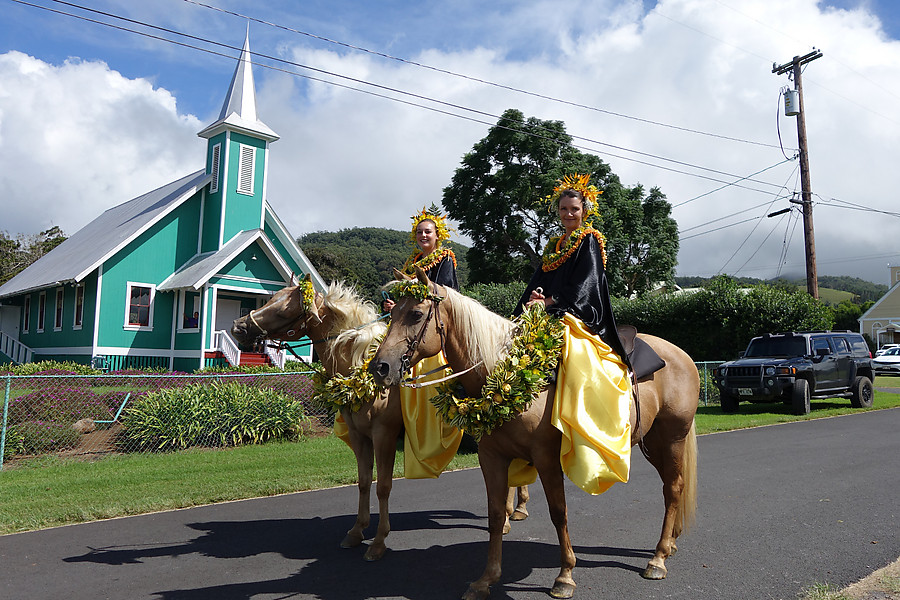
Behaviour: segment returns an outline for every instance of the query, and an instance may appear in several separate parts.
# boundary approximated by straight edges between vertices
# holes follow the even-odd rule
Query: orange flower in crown
[[[409,239],[414,244],[416,244],[416,231],[418,226],[422,221],[429,220],[434,222],[438,244],[439,246],[442,241],[450,239],[450,232],[455,230],[447,226],[446,219],[446,215],[441,215],[437,207],[433,203],[430,208],[423,207],[421,212],[412,216],[412,227]]]
[[[553,192],[545,198],[550,212],[555,212],[557,207],[557,203],[563,191],[570,189],[578,190],[583,195],[584,201],[583,221],[588,224],[593,216],[600,216],[597,208],[599,195],[604,193],[594,185],[590,183],[590,174],[574,174],[566,175],[563,179],[558,180]]]

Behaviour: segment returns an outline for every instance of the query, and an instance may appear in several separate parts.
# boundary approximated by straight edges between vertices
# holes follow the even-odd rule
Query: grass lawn
[[[275,443],[224,450],[197,449],[163,454],[118,455],[92,462],[47,457],[8,464],[0,474],[0,535],[107,518],[313,489],[355,484],[357,479],[355,459],[349,448],[334,436],[308,438],[296,443]],[[812,400],[811,415],[794,416],[784,404],[741,404],[739,413],[726,415],[716,406],[701,407],[696,418],[698,434],[855,413],[846,399]],[[900,407],[900,394],[876,391],[873,410]],[[469,452],[458,454],[448,467],[452,470],[477,466],[477,455]],[[876,388],[900,388],[900,378],[877,377]],[[396,477],[402,476],[403,455],[398,451],[394,473]]]

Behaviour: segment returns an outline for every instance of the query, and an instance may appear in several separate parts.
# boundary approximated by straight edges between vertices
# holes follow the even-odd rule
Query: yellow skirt
[[[400,398],[404,427],[404,475],[409,479],[437,478],[455,455],[462,440],[462,431],[444,422],[429,399],[434,393],[434,387],[414,388],[400,386]],[[446,362],[441,352],[435,357],[424,359],[413,368],[412,375],[427,372],[442,365]],[[350,446],[348,427],[340,414],[335,419],[334,430],[336,435]],[[444,372],[440,371],[419,382],[426,382],[444,376]]]
[[[627,482],[629,477],[631,445],[630,409],[632,400],[631,385],[626,366],[607,344],[589,331],[583,322],[566,313],[563,320],[565,327],[565,345],[561,356],[551,423],[563,433],[560,458],[564,472],[574,483],[587,492],[594,495],[603,493],[616,482]]]

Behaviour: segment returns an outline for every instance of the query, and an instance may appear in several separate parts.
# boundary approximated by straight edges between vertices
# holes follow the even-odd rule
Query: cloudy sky
[[[806,64],[802,75],[819,274],[848,275],[888,284],[888,263],[900,264],[900,152],[900,4],[892,0],[502,0],[385,1],[315,0],[155,0],[147,3],[122,0],[0,0],[0,231],[29,234],[57,225],[71,235],[104,210],[202,167],[205,141],[195,135],[218,115],[249,23],[260,118],[282,137],[272,146],[268,198],[294,235],[363,225],[405,229],[414,210],[439,199],[461,159],[509,107],[530,116],[564,121],[577,146],[606,160],[626,185],[659,186],[671,202],[682,240],[677,274],[708,276],[720,273],[763,278],[805,274],[803,227],[797,205],[788,201],[800,192],[797,118],[785,116],[781,92],[795,83],[772,69],[819,48],[823,56]],[[791,211],[768,219],[768,214],[792,207]]]

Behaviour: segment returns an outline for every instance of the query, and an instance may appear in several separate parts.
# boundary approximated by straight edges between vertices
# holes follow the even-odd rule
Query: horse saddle
[[[654,373],[665,366],[665,361],[655,352],[651,346],[638,337],[636,327],[629,325],[617,325],[617,333],[631,365],[635,376],[635,380],[639,382],[649,377]]]

